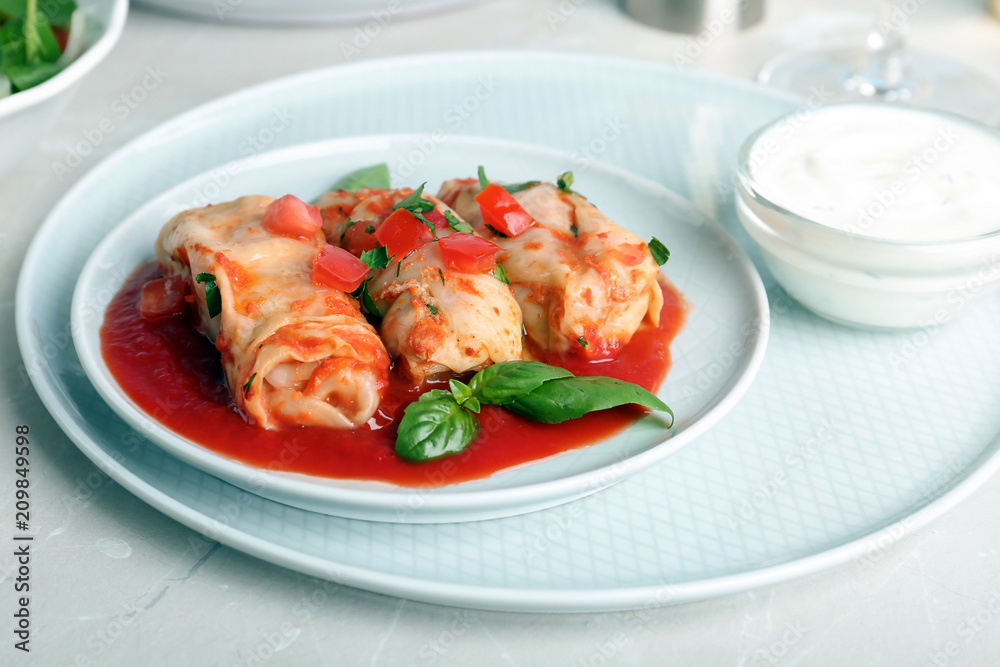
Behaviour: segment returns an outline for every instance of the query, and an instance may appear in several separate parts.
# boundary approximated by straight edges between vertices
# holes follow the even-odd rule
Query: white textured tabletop
[[[331,584],[275,566],[205,539],[146,505],[100,472],[56,427],[25,377],[14,334],[14,291],[20,263],[34,231],[58,198],[105,155],[182,111],[243,87],[308,69],[345,62],[343,45],[355,39],[352,28],[266,29],[179,20],[133,7],[119,45],[80,86],[65,113],[41,146],[0,183],[0,428],[7,446],[0,455],[0,518],[5,554],[0,560],[0,665],[665,665],[995,665],[1000,656],[1000,484],[995,477],[954,510],[916,534],[874,550],[868,557],[801,580],[699,603],[621,613],[546,615],[470,611],[406,601]],[[689,67],[748,79],[767,57],[783,50],[836,38],[863,38],[876,4],[873,0],[770,0],[765,22],[741,34],[730,26],[701,49],[689,37],[652,30],[627,18],[612,0],[497,0],[439,15],[393,21],[352,58],[358,60],[442,49],[538,49],[614,54],[674,64],[679,54],[694,54]],[[1000,78],[1000,26],[977,1],[914,2],[911,41],[918,48],[947,53]],[[30,425],[33,541],[30,562],[30,653],[16,650],[19,564],[10,536],[14,523],[14,443],[18,425]],[[93,152],[59,179],[51,167],[86,137]],[[121,104],[145,80],[143,99]]]

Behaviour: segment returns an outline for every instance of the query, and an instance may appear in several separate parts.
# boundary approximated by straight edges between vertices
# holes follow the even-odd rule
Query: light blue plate
[[[336,518],[289,507],[242,491],[141,442],[105,405],[84,374],[74,353],[62,352],[70,334],[70,296],[84,260],[113,226],[163,191],[227,160],[247,159],[263,150],[346,136],[403,132],[427,134],[412,161],[441,137],[462,134],[511,139],[567,151],[580,173],[592,159],[619,166],[663,184],[711,212],[741,241],[729,187],[737,147],[752,130],[795,107],[796,102],[741,82],[677,73],[672,68],[634,61],[531,53],[464,53],[386,60],[317,71],[254,88],[192,111],[131,143],[88,173],[57,206],[31,245],[17,289],[17,329],[20,347],[37,390],[56,420],[85,453],[118,482],[163,512],[215,539],[278,564],[358,587],[432,602],[492,609],[574,611],[615,609],[681,602],[744,590],[875,554],[901,536],[935,518],[975,489],[998,465],[996,436],[1000,423],[1000,349],[994,344],[1000,316],[996,298],[945,329],[883,335],[846,329],[817,318],[772,290],[769,352],[753,386],[730,415],[691,445],[610,489],[559,507],[518,517],[462,524],[395,525]],[[731,366],[741,351],[736,337],[732,348],[688,384],[693,393]]]
[[[768,308],[764,289],[750,260],[720,227],[665,188],[624,171],[595,163],[578,175],[573,188],[584,193],[612,219],[621,222],[642,239],[657,235],[671,247],[672,259],[661,271],[681,290],[689,305],[686,323],[670,347],[675,363],[658,393],[677,416],[671,429],[662,415],[649,415],[596,446],[584,447],[474,481],[433,488],[416,489],[369,481],[328,479],[263,470],[221,456],[170,431],[136,405],[117,384],[101,355],[100,330],[110,285],[118,284],[138,266],[150,259],[160,228],[177,213],[208,202],[218,203],[251,194],[295,194],[307,201],[316,200],[339,177],[372,164],[410,161],[425,135],[381,135],[304,144],[263,154],[236,169],[217,168],[194,177],[156,197],[113,229],[90,256],[77,282],[71,312],[75,352],[99,394],[134,429],[185,462],[261,496],[296,507],[347,518],[408,523],[434,523],[498,518],[543,509],[597,492],[657,462],[704,433],[730,410],[747,390],[763,358],[768,328]],[[410,178],[394,177],[394,187],[426,185],[434,193],[443,181],[475,173],[477,164],[488,165],[491,178],[509,182],[555,178],[572,166],[568,154],[509,141],[457,136],[433,146]],[[733,362],[725,369],[716,369],[716,358],[729,354]],[[692,378],[704,377],[704,385],[691,392]],[[228,182],[219,185],[221,173],[227,174]]]

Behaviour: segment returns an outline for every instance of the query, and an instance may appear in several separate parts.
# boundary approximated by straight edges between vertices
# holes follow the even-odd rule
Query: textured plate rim
[[[101,261],[123,232],[132,229],[149,208],[198,188],[218,167],[206,170],[154,196],[114,226],[91,252],[76,282],[70,307],[73,342],[88,379],[103,399],[120,418],[170,454],[207,473],[278,502],[304,507],[293,501],[309,503],[308,509],[346,518],[359,517],[376,520],[374,512],[399,516],[400,501],[408,491],[420,494],[421,510],[407,514],[407,523],[467,521],[516,515],[573,500],[615,484],[685,447],[724,417],[749,389],[765,355],[769,329],[769,309],[765,288],[751,260],[720,224],[696,209],[692,204],[664,186],[621,168],[594,162],[587,173],[635,185],[635,191],[678,208],[707,235],[718,240],[733,269],[742,275],[739,289],[752,295],[747,308],[760,324],[739,361],[731,369],[724,393],[712,395],[690,426],[671,437],[669,430],[646,448],[619,461],[588,470],[547,480],[493,489],[462,490],[467,483],[452,484],[441,490],[361,482],[362,488],[352,488],[269,471],[221,455],[169,430],[142,411],[113,380],[98,350],[92,349],[88,339],[101,322],[85,320],[87,290],[101,269]],[[255,158],[254,172],[309,158],[309,153],[344,154],[381,144],[403,144],[423,137],[418,134],[379,134],[330,139],[298,144],[261,153]],[[510,140],[459,134],[449,139],[451,145],[489,148],[569,163],[569,155],[563,151]],[[464,518],[441,518],[440,512],[454,513]],[[328,511],[316,509],[316,505],[332,503]],[[353,513],[349,506],[361,506],[361,510]],[[621,463],[628,462],[624,472],[620,471]]]

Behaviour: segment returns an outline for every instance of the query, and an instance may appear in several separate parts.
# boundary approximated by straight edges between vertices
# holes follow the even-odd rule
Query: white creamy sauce
[[[753,145],[749,159],[749,170],[759,195],[799,216],[839,230],[870,237],[913,242],[946,241],[976,237],[1000,230],[1000,140],[996,134],[972,126],[897,106],[830,106],[791,118],[763,133]]]

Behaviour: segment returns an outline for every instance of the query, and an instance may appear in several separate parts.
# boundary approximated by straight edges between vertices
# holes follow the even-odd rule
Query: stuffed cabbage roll
[[[645,241],[611,221],[581,195],[563,190],[550,183],[537,183],[508,195],[502,192],[484,203],[475,199],[483,189],[476,179],[457,179],[443,184],[438,196],[485,237],[503,247],[497,261],[503,266],[522,312],[529,343],[526,351],[544,360],[548,354],[572,354],[593,359],[613,357],[643,324],[658,325],[663,296],[657,280],[658,268]],[[503,220],[506,214],[516,221],[517,229],[506,235],[485,220],[481,204],[485,205],[488,220]],[[505,196],[512,197],[516,204],[505,203]]]
[[[326,244],[318,225],[277,233],[261,224],[273,199],[265,196],[249,196],[227,203],[181,212],[164,226],[157,241],[157,257],[167,275],[182,276],[196,299],[199,327],[219,349],[228,383],[237,406],[267,430],[290,425],[319,425],[347,429],[362,425],[375,413],[388,380],[389,358],[375,330],[367,323],[354,298],[342,291],[312,282],[314,263]]]
[[[328,242],[339,245],[360,257],[366,251],[385,248],[385,268],[375,268],[367,288],[381,319],[380,334],[391,356],[398,357],[404,371],[416,383],[440,373],[461,373],[479,369],[491,363],[521,359],[522,351],[522,315],[510,288],[494,275],[496,253],[499,249],[473,234],[456,231],[466,224],[439,201],[409,189],[353,192],[336,191],[325,194],[319,201]],[[424,220],[396,205],[408,203]]]

